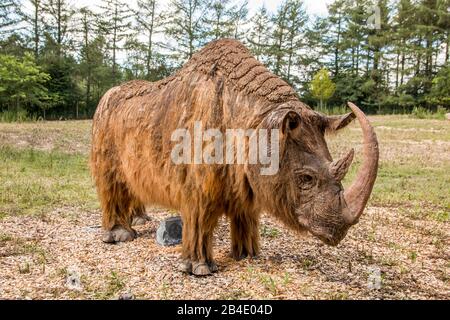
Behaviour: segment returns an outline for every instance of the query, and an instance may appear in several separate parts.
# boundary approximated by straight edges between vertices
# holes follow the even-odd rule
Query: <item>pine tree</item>
[[[122,66],[124,79],[122,80],[128,81],[134,79],[150,79],[151,73],[147,75],[146,62],[148,53],[147,51],[146,44],[140,41],[137,33],[133,33],[127,36],[124,47],[126,51],[126,60]]]
[[[13,28],[20,20],[21,11],[20,10],[20,5],[18,0],[3,0],[0,4],[0,36],[12,32]]]
[[[406,47],[406,42],[408,38],[408,21],[410,16],[407,12],[411,6],[410,0],[400,0],[396,6],[396,13],[394,16],[392,21],[393,25],[393,38],[392,36],[393,44],[393,51],[396,56],[395,61],[395,90],[398,91],[400,86],[402,85],[405,73]]]
[[[241,28],[246,21],[248,15],[248,11],[247,7],[248,3],[248,0],[246,0],[240,4],[236,5],[231,9],[231,13],[232,19],[234,26],[234,38],[239,40],[243,39],[243,30],[241,30]]]
[[[368,15],[371,8],[369,3],[365,0],[355,0],[355,2],[346,4],[345,14],[347,18],[347,22],[346,27],[342,35],[342,51],[347,60],[350,65],[351,74],[358,77],[361,69],[362,69],[363,51],[366,50],[367,62],[370,58],[368,40]],[[366,69],[368,69],[369,61],[366,64]]]
[[[114,81],[111,77],[112,72],[112,68],[109,63],[111,58],[108,55],[109,49],[107,45],[107,40],[103,34],[97,32],[95,36],[89,45],[89,57],[90,63],[92,67],[92,84],[91,105],[89,106],[89,110],[93,111],[95,107],[97,103],[105,92],[114,85]]]
[[[286,40],[286,46],[285,48],[287,57],[285,79],[290,83],[292,79],[292,72],[293,64],[299,55],[299,49],[303,47],[306,43],[304,39],[305,30],[303,29],[307,21],[307,16],[301,0],[292,0],[287,3],[288,7],[287,18],[287,28],[288,30]]]
[[[204,19],[203,25],[206,27],[208,36],[210,40],[215,40],[223,38],[229,38],[234,36],[234,25],[233,16],[235,7],[230,7],[230,0],[215,0],[212,4],[208,15]]]
[[[144,43],[139,43],[138,48],[140,47],[145,53],[146,79],[151,80],[155,78],[152,74],[152,70],[155,68],[154,64],[156,47],[160,44],[155,43],[155,35],[160,32],[160,28],[164,21],[162,16],[158,14],[158,5],[156,0],[137,0],[137,11],[135,11],[136,22],[137,24],[138,30],[145,30],[145,38],[148,40]]]
[[[175,59],[181,62],[192,57],[195,50],[204,44],[207,38],[206,35],[207,31],[203,29],[202,23],[207,15],[209,10],[209,3],[205,0],[172,0],[169,5],[169,19],[166,32],[175,43],[168,48],[172,50]]]
[[[303,30],[307,20],[306,14],[301,0],[287,0],[282,3],[277,12],[272,18],[274,29],[272,36],[273,41],[270,54],[273,58],[273,68],[275,73],[283,77],[286,81],[290,82],[293,80],[292,74],[294,61],[297,60],[299,53],[299,49],[304,46],[303,40],[306,30]]]
[[[447,66],[443,66],[434,78],[432,82],[431,90],[429,95],[427,95],[426,99],[429,104],[434,105],[438,107],[450,108],[450,65],[445,65]]]
[[[281,4],[276,13],[272,18],[273,31],[272,36],[272,45],[270,49],[271,62],[274,73],[278,75],[282,75],[282,69],[284,62],[286,54],[285,47],[288,30],[288,21],[287,23],[288,10],[289,10],[287,0]]]
[[[308,50],[304,50],[299,56],[297,61],[300,69],[300,73],[304,74],[304,81],[307,82],[311,81],[315,71],[321,68],[327,60],[325,59],[329,54],[329,49],[326,43],[326,37],[328,30],[328,24],[326,19],[318,17],[307,27],[305,34],[305,42],[301,48],[308,48]]]
[[[388,20],[388,9],[386,0],[376,0],[376,7],[378,11],[371,14],[380,14],[380,26],[369,28],[367,43],[368,49],[372,54],[372,67],[369,76],[371,77],[366,82],[364,86],[364,93],[366,98],[365,104],[369,106],[376,107],[381,111],[381,101],[383,97],[383,94],[388,94],[387,90],[386,79],[384,76],[384,72],[388,72],[389,68],[382,68],[382,64],[384,63],[384,56],[389,39],[388,35],[390,31],[388,27],[390,24]]]
[[[209,9],[202,21],[202,28],[205,29],[205,34],[208,38],[208,41],[211,41],[223,38],[232,38],[241,39],[241,27],[245,20],[248,13],[247,6],[247,1],[240,3],[234,3],[230,0],[213,0],[209,6]]]
[[[12,55],[16,57],[21,57],[26,53],[30,51],[28,47],[28,43],[21,34],[17,33],[12,33],[6,38],[2,40],[0,38],[0,53],[8,55]]]
[[[119,75],[117,59],[117,55],[120,50],[122,50],[121,43],[130,32],[130,23],[129,18],[132,16],[131,11],[126,4],[119,0],[103,0],[102,4],[99,6],[102,11],[100,25],[102,32],[107,38],[109,43],[109,47],[112,53],[112,78],[115,84],[119,79]]]
[[[33,43],[33,48],[35,59],[39,59],[39,54],[40,40],[42,31],[42,27],[43,21],[42,23],[43,9],[43,0],[28,0],[32,8],[32,12],[28,14],[24,14],[25,20],[31,28],[30,37]]]
[[[437,25],[439,29],[441,46],[444,46],[444,67],[449,60],[450,33],[450,0],[438,0],[437,6],[438,12],[438,18]]]
[[[89,107],[91,103],[92,73],[95,66],[93,63],[91,55],[92,47],[92,40],[93,26],[95,26],[95,19],[97,18],[92,11],[85,7],[82,7],[79,12],[80,27],[79,31],[82,36],[82,41],[81,48],[80,52],[81,58],[80,68],[81,74],[85,81],[85,94],[84,101],[85,109]],[[78,111],[77,116],[78,118]]]
[[[328,6],[329,16],[328,15],[329,28],[327,44],[333,51],[333,60],[332,64],[333,68],[333,73],[335,77],[339,75],[340,67],[341,62],[342,64],[342,42],[343,32],[346,26],[346,18],[344,14],[345,8],[345,0],[337,0]]]
[[[45,27],[49,33],[53,38],[55,43],[58,56],[61,57],[64,53],[68,45],[71,45],[69,35],[71,31],[71,21],[75,11],[68,1],[64,0],[47,0],[42,3],[43,13],[46,15],[45,20]]]
[[[270,38],[271,22],[271,18],[265,6],[261,6],[255,14],[250,20],[252,28],[250,28],[248,37],[246,39],[249,44],[251,50],[258,60],[265,62],[267,62],[267,57],[270,46]]]

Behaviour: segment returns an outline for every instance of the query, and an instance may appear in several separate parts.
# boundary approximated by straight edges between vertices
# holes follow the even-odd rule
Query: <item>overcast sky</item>
[[[319,15],[324,16],[327,12],[326,6],[334,0],[304,0],[306,10],[308,14],[313,15]],[[264,4],[269,11],[274,12],[278,6],[282,1],[280,0],[248,0],[248,7],[250,12],[250,16],[260,7]],[[87,6],[90,7],[96,6],[96,4],[100,3],[100,0],[79,0],[75,1],[77,7]],[[160,0],[159,3],[165,3],[170,2]],[[134,0],[129,1],[134,3]]]
[[[323,16],[327,14],[327,10],[326,5],[334,1],[330,0],[304,0],[305,5],[307,13],[311,15],[318,15]],[[278,6],[282,1],[272,0],[248,0],[250,12],[254,12],[258,8],[264,3],[267,8],[271,11],[274,12]]]

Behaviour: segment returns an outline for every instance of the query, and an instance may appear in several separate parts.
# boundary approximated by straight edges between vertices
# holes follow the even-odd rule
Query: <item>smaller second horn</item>
[[[354,155],[354,149],[351,149],[344,157],[336,161],[333,161],[330,165],[329,169],[330,173],[337,181],[341,181],[345,176],[352,162]]]

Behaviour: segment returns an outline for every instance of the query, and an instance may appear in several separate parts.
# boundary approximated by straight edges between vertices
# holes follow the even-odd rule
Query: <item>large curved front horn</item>
[[[357,223],[367,203],[374,185],[377,175],[379,155],[378,143],[376,135],[373,128],[365,115],[355,104],[348,102],[348,105],[356,116],[362,129],[363,135],[363,162],[361,167],[358,172],[355,180],[344,193],[344,198],[348,208],[343,212],[343,216],[346,222],[351,225]]]

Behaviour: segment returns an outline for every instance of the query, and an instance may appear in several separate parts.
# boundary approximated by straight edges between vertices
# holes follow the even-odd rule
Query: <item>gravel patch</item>
[[[396,208],[369,207],[358,225],[351,228],[345,240],[337,247],[328,247],[309,235],[301,237],[294,234],[270,217],[264,215],[261,229],[262,251],[258,258],[235,261],[229,257],[229,226],[224,218],[215,233],[215,256],[220,272],[208,277],[200,278],[182,273],[177,270],[181,246],[165,247],[156,244],[156,230],[161,220],[170,216],[173,212],[149,209],[149,214],[152,218],[146,225],[136,227],[139,237],[134,242],[112,245],[101,243],[100,211],[87,212],[73,207],[65,207],[41,216],[11,216],[0,220],[0,299],[245,299],[450,299],[449,272],[449,225],[445,222],[412,219]]]

